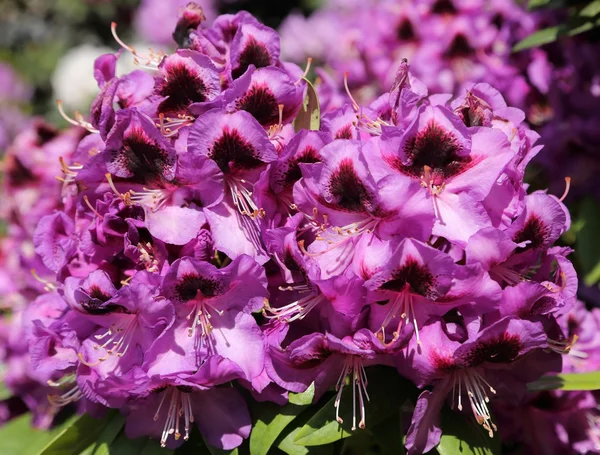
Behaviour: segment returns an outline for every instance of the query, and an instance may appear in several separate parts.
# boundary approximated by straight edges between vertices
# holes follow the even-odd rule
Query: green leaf
[[[530,10],[541,8],[556,8],[564,6],[564,1],[560,0],[530,0],[527,6]]]
[[[317,446],[305,446],[297,444],[294,441],[298,433],[304,425],[309,421],[312,416],[311,412],[307,411],[299,416],[293,429],[287,434],[281,435],[277,442],[276,442],[278,449],[289,455],[334,455],[334,445],[330,444]]]
[[[600,14],[600,0],[593,0],[587,5],[579,12],[579,16],[584,17],[594,17]]]
[[[368,382],[368,390],[370,397],[370,401],[365,403],[366,422],[369,427],[373,427],[398,410],[403,403],[415,389],[413,385],[398,375],[395,369],[388,367],[372,367],[367,370]],[[345,387],[340,404],[340,413],[343,423],[339,424],[335,418],[335,396],[325,404],[302,428],[295,437],[296,444],[310,446],[326,444],[352,436],[353,410],[352,384]]]
[[[97,440],[105,428],[115,416],[115,411],[111,411],[102,419],[96,419],[87,414],[76,416],[69,425],[65,425],[62,429],[39,453],[39,455],[67,455],[78,454],[86,449]]]
[[[110,455],[173,455],[173,450],[162,448],[158,440],[145,438],[131,439],[122,431],[110,445]],[[70,455],[77,452],[70,452],[69,455]]]
[[[375,439],[381,449],[380,453],[383,455],[403,455],[405,452],[404,442],[405,436],[402,430],[402,412],[399,410],[398,412],[393,414],[382,422],[375,426],[372,430]]]
[[[563,24],[539,30],[528,36],[513,47],[513,52],[516,52],[530,48],[539,46],[553,42],[559,37],[564,36],[574,36],[600,26],[600,19],[594,19],[581,16],[582,17],[576,17],[571,21],[573,23]]]
[[[274,403],[257,403],[252,410],[254,424],[250,437],[250,451],[252,455],[266,455],[273,444],[284,429],[289,424],[313,401],[315,389],[313,382],[304,393],[297,394],[289,393],[289,402],[286,406],[282,407]]]
[[[315,388],[314,381],[307,389],[305,392],[299,393],[289,393],[288,397],[291,404],[302,406],[306,406],[311,404],[314,400]]]
[[[7,455],[37,454],[41,450],[58,434],[62,431],[64,426],[71,425],[75,417],[66,420],[63,424],[46,431],[35,429],[31,427],[31,414],[27,413],[11,420],[0,428],[0,454]]]
[[[597,241],[598,232],[600,232],[600,207],[596,201],[592,198],[585,198],[579,206],[579,220],[583,225],[577,234],[575,246],[577,258],[583,275],[585,284],[590,286],[596,283],[600,278],[598,268],[600,264],[600,242]]]
[[[532,391],[551,390],[585,391],[600,390],[600,372],[589,372],[587,373],[577,373],[561,374],[550,376],[545,376],[533,382],[528,384],[528,389]]]
[[[0,400],[6,400],[12,397],[13,395],[13,393],[8,389],[4,383],[0,383]]]
[[[307,85],[307,92],[303,102],[303,104],[294,121],[294,130],[297,132],[302,129],[313,130],[319,130],[321,117],[318,97],[315,89],[312,83],[308,79],[303,78]]]
[[[437,450],[440,455],[499,455],[501,452],[499,436],[496,431],[492,439],[486,431],[471,418],[456,412],[445,406],[442,411],[442,418],[441,422],[442,434]]]
[[[110,447],[121,431],[125,423],[125,417],[120,414],[115,414],[113,418],[109,421],[100,435],[97,440],[79,455],[111,455]]]

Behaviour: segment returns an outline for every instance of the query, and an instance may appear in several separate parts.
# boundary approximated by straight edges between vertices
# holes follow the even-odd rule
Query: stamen
[[[51,394],[47,395],[48,400],[52,406],[57,407],[63,407],[67,405],[75,402],[82,398],[83,395],[76,383],[73,387],[62,394]]]
[[[132,203],[131,198],[131,192],[121,193],[117,190],[110,173],[106,173],[105,176],[111,189],[117,196],[123,200],[124,204],[128,206],[133,204]]]
[[[458,381],[458,409],[462,411],[462,387],[464,382],[465,388],[473,414],[476,420],[483,428],[487,430],[490,438],[493,438],[494,432],[498,430],[496,426],[492,421],[491,415],[487,404],[489,400],[486,390],[496,395],[495,389],[476,371],[472,369],[464,369],[452,373],[453,389],[453,394]]]
[[[361,430],[366,427],[366,416],[364,399],[370,402],[370,398],[367,392],[367,386],[368,384],[365,370],[360,357],[352,355],[347,355],[345,361],[343,368],[336,385],[336,398],[334,402],[334,406],[336,410],[336,419],[339,424],[343,424],[343,420],[339,415],[339,409],[344,386],[348,377],[352,381],[353,399],[353,418],[352,431],[356,431],[356,395],[358,390],[358,395],[360,418],[358,426]]]
[[[264,216],[264,209],[259,209],[252,199],[252,192],[243,185],[247,182],[244,180],[239,180],[228,177],[227,181],[234,204],[241,215],[248,216],[253,219],[255,218]]]
[[[496,264],[489,272],[491,277],[496,280],[502,282],[506,282],[510,286],[514,286],[521,282],[526,280],[525,276],[518,272],[509,268],[503,264]]]
[[[59,288],[58,287],[57,285],[39,276],[34,268],[33,268],[29,270],[34,279],[43,284],[44,284],[44,289],[46,292],[50,292],[54,291]]]
[[[570,189],[571,182],[571,178],[569,177],[565,177],[565,188],[564,192],[560,198],[559,201],[562,202],[564,201],[568,194]]]
[[[65,113],[63,105],[62,100],[58,99],[56,101],[59,113],[67,122],[73,125],[77,126],[82,127],[87,130],[91,133],[99,133],[99,130],[95,129],[91,123],[84,120],[83,116],[79,112],[75,112],[76,119],[73,119]]]
[[[84,195],[83,197],[84,201],[86,204],[95,215],[101,219],[103,219],[103,217],[91,204],[87,195]]]
[[[421,345],[421,343],[416,315],[414,310],[412,294],[407,291],[400,291],[390,304],[391,306],[384,319],[382,322],[380,329],[382,335],[380,338],[385,345],[391,345],[399,338],[404,322],[411,321],[414,327],[416,340],[418,345]],[[388,343],[385,342],[385,329],[395,318],[398,318],[398,322],[396,330],[394,331],[392,340]]]
[[[291,283],[285,286],[280,286],[277,288],[281,291],[295,291],[299,293],[304,293],[312,291],[312,287],[309,284],[305,283]]]
[[[138,250],[140,253],[140,258],[139,262],[143,264],[146,270],[151,273],[158,272],[159,268],[159,263],[158,259],[154,255],[154,248],[150,242],[146,242],[146,244],[138,243],[137,246]]]
[[[119,37],[116,32],[116,22],[111,22],[111,32],[116,42],[122,47],[131,53],[134,57],[134,64],[146,69],[151,70],[157,71],[160,64],[166,55],[163,51],[158,51],[156,54],[152,49],[148,49],[149,55],[145,56],[140,55],[133,47],[124,43]],[[143,63],[139,62],[143,60]]]
[[[161,113],[157,124],[155,121],[155,125],[161,132],[165,137],[171,137],[178,134],[180,128],[187,126],[192,124],[195,119],[191,116],[182,114],[178,114],[177,119],[174,119],[170,117],[166,117]]]
[[[586,352],[576,351],[572,350],[573,346],[577,343],[579,336],[575,334],[566,339],[559,341],[547,337],[548,348],[552,351],[562,355],[572,355],[576,357],[583,358],[587,358],[588,356]]]
[[[181,439],[180,424],[180,420],[183,416],[184,432],[184,440],[188,441],[191,429],[191,422],[194,422],[193,412],[191,404],[190,394],[182,391],[175,387],[170,387],[165,390],[153,419],[155,422],[159,419],[161,410],[165,401],[168,401],[167,413],[160,441],[161,447],[166,447],[166,443],[169,436],[173,434],[175,440]]]
[[[344,76],[344,84],[345,90],[351,101],[353,109],[357,112],[359,111],[359,105],[353,97],[348,85],[348,77],[349,73],[345,71]]]
[[[308,57],[307,59],[307,63],[303,74],[296,82],[297,85],[302,79],[307,78],[309,72],[311,67],[312,61],[313,60],[312,57]]]
[[[303,319],[316,307],[322,302],[326,300],[322,294],[315,294],[296,301],[284,306],[272,309],[267,300],[263,313],[267,319],[280,319],[287,323]]]
[[[138,191],[130,190],[126,193],[130,195],[129,202],[146,206],[153,212],[160,210],[165,204],[171,194],[165,189],[149,189],[144,187],[142,191]]]
[[[285,144],[285,138],[280,134],[283,130],[283,115],[284,105],[279,103],[278,108],[278,123],[269,127],[268,131],[268,135],[269,139],[278,150],[282,148]]]
[[[50,380],[47,381],[47,384],[51,387],[61,387],[67,384],[71,384],[75,383],[76,379],[76,375],[74,374],[67,374],[56,381]]]
[[[188,327],[188,337],[196,337],[197,331],[197,327],[201,326],[201,333],[198,341],[206,343],[207,348],[210,352],[214,352],[215,348],[214,344],[216,340],[212,334],[213,328],[211,322],[212,316],[211,311],[213,311],[220,316],[224,314],[224,312],[212,306],[206,299],[195,300],[190,312],[185,319],[192,320],[190,327]]]

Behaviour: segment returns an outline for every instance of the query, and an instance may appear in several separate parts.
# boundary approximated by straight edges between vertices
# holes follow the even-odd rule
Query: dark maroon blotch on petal
[[[413,26],[411,22],[408,18],[404,18],[398,26],[397,31],[397,35],[398,39],[402,42],[411,41],[415,40],[416,36]]]
[[[120,150],[113,152],[112,160],[133,174],[132,180],[141,184],[145,184],[157,181],[161,181],[164,170],[172,164],[167,152],[159,147],[155,142],[148,138],[142,129],[134,129],[128,136],[124,138],[122,146]]]
[[[209,157],[215,161],[223,173],[227,174],[239,170],[248,170],[256,168],[264,164],[261,160],[257,158],[258,153],[252,145],[247,142],[237,130],[230,130],[226,128],[220,138],[215,141],[209,153]]]
[[[207,101],[207,86],[200,76],[193,74],[193,72],[183,64],[179,64],[174,66],[170,69],[166,78],[159,86],[158,91],[160,95],[168,98],[161,102],[158,108],[158,113],[169,114],[174,114],[187,112],[188,106],[192,103],[198,103]]]
[[[310,164],[320,162],[321,158],[318,152],[315,148],[311,146],[307,146],[295,159],[290,162],[287,170],[284,175],[283,179],[286,187],[291,186],[302,177],[301,169],[300,168],[299,163],[303,163]]]
[[[279,112],[277,100],[272,92],[267,86],[263,85],[255,84],[249,90],[237,103],[237,108],[248,112],[256,118],[260,124],[264,126],[271,125],[278,122],[279,116]]]
[[[266,47],[257,41],[254,37],[250,37],[248,40],[244,49],[241,53],[239,59],[239,66],[232,71],[232,77],[236,79],[246,72],[249,66],[253,65],[257,68],[268,67],[271,63],[271,59],[268,51]]]
[[[409,289],[413,292],[424,296],[428,295],[435,280],[433,276],[429,271],[426,266],[419,264],[415,258],[408,257],[404,265],[393,273],[393,278],[382,285],[380,289],[400,292]]]
[[[405,157],[413,163],[405,166],[399,158],[393,158],[390,164],[399,171],[415,177],[419,177],[423,174],[425,165],[434,170],[434,173],[441,173],[443,177],[447,178],[460,173],[467,169],[471,162],[471,158],[460,156],[462,147],[455,136],[450,132],[446,130],[435,122],[430,122],[424,130],[406,141],[404,148]]]
[[[523,251],[531,249],[537,249],[544,245],[549,234],[549,230],[540,218],[534,215],[529,217],[522,228],[514,235],[513,240],[516,243],[520,243],[526,241],[531,241],[524,247],[519,249],[519,251]]]
[[[346,158],[341,161],[339,167],[331,174],[329,185],[329,191],[334,197],[338,206],[350,211],[366,211],[366,206],[370,203],[372,198],[364,185],[356,173],[351,159]]]
[[[59,135],[59,131],[50,125],[43,122],[41,122],[36,125],[36,131],[37,135],[36,142],[37,145],[41,146],[49,142],[55,138]]]
[[[456,8],[451,0],[438,0],[432,5],[431,12],[434,14],[456,14],[457,12]]]
[[[471,366],[476,366],[485,362],[496,363],[509,363],[517,359],[523,346],[518,336],[504,333],[497,338],[480,342],[471,350],[467,356],[467,363]]]
[[[205,297],[212,297],[218,294],[220,290],[220,287],[218,282],[212,279],[206,278],[193,274],[189,274],[182,277],[176,285],[175,288],[175,292],[179,300],[184,301],[188,301],[196,298],[199,292]]]
[[[340,129],[336,132],[335,139],[352,139],[353,137],[352,130],[352,126],[350,125],[346,125]]]
[[[452,59],[457,58],[465,58],[473,55],[474,51],[468,40],[466,36],[462,34],[457,34],[452,41],[450,45],[444,54],[446,58]]]

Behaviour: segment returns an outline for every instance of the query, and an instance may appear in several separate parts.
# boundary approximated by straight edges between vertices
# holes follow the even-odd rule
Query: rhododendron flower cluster
[[[500,93],[487,83],[470,84],[458,95],[429,95],[424,83],[411,75],[406,61],[399,64],[389,91],[367,106],[353,102],[324,114],[318,130],[307,130],[297,118],[311,89],[305,78],[307,71],[280,59],[279,35],[247,13],[219,16],[206,28],[202,9],[190,3],[182,13],[173,35],[180,47],[174,54],[142,54],[121,42],[143,68],[121,77],[114,76],[118,53],[100,56],[93,70],[100,89],[88,118],[69,119],[89,132],[76,146],[70,141],[83,131],[79,128],[50,139],[41,125],[24,137],[56,164],[38,169],[29,154],[15,154],[12,173],[44,177],[61,170],[60,196],[43,196],[49,203],[30,210],[17,202],[15,222],[27,228],[37,224],[33,238],[37,287],[13,324],[15,346],[5,356],[28,367],[8,367],[17,377],[7,385],[28,398],[27,405],[37,411],[47,395],[51,396],[44,416],[51,418],[58,407],[73,403],[93,415],[112,407],[125,414],[128,437],[148,436],[173,449],[188,439],[195,424],[209,445],[222,449],[236,448],[249,436],[252,424],[245,397],[284,404],[290,392],[302,392],[314,383],[315,400],[335,388],[335,413],[340,424],[344,396],[352,396],[352,430],[368,428],[369,370],[374,364],[391,366],[421,389],[406,439],[409,454],[425,453],[440,441],[440,407],[448,401],[457,412],[469,412],[492,438],[500,425],[491,407],[514,406],[528,399],[526,385],[546,373],[559,372],[577,337],[589,340],[569,322],[581,309],[576,301],[577,277],[568,258],[571,249],[553,245],[571,223],[562,199],[544,191],[527,192],[523,177],[527,164],[541,150],[537,135],[524,124],[524,112],[507,105]],[[68,142],[58,150],[52,146],[58,139]],[[45,187],[31,183],[33,193]]]
[[[364,1],[328,0],[308,18],[296,13],[288,16],[281,26],[284,55],[294,61],[300,61],[308,57],[324,63],[329,70],[321,74],[325,82],[340,87],[345,72],[349,73],[348,83],[358,96],[369,101],[387,89],[393,81],[395,70],[404,57],[410,60],[413,74],[423,81],[432,93],[461,93],[471,82],[487,82],[500,91],[510,104],[525,110],[528,117],[539,118],[544,115],[539,106],[540,94],[547,93],[550,77],[550,67],[544,52],[538,50],[513,54],[512,49],[515,44],[536,30],[541,20],[538,14],[527,11],[523,5],[513,0],[484,1],[438,0],[376,0]],[[334,40],[337,46],[328,46]]]

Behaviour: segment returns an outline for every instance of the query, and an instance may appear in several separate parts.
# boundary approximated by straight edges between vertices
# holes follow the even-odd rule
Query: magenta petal
[[[195,238],[206,221],[204,214],[198,210],[184,207],[168,206],[156,212],[147,209],[145,221],[148,229],[153,236],[166,243],[177,245],[183,245]]]
[[[251,421],[245,400],[237,390],[229,387],[216,388],[209,391],[195,392],[192,404],[195,420],[199,429],[207,443],[214,447],[224,450],[230,450],[238,446],[249,436],[251,428]]]
[[[424,390],[419,397],[412,416],[411,425],[407,433],[406,442],[407,455],[420,455],[428,452],[439,443],[442,432],[440,425],[440,414],[447,392],[446,387],[435,387],[433,392]]]

